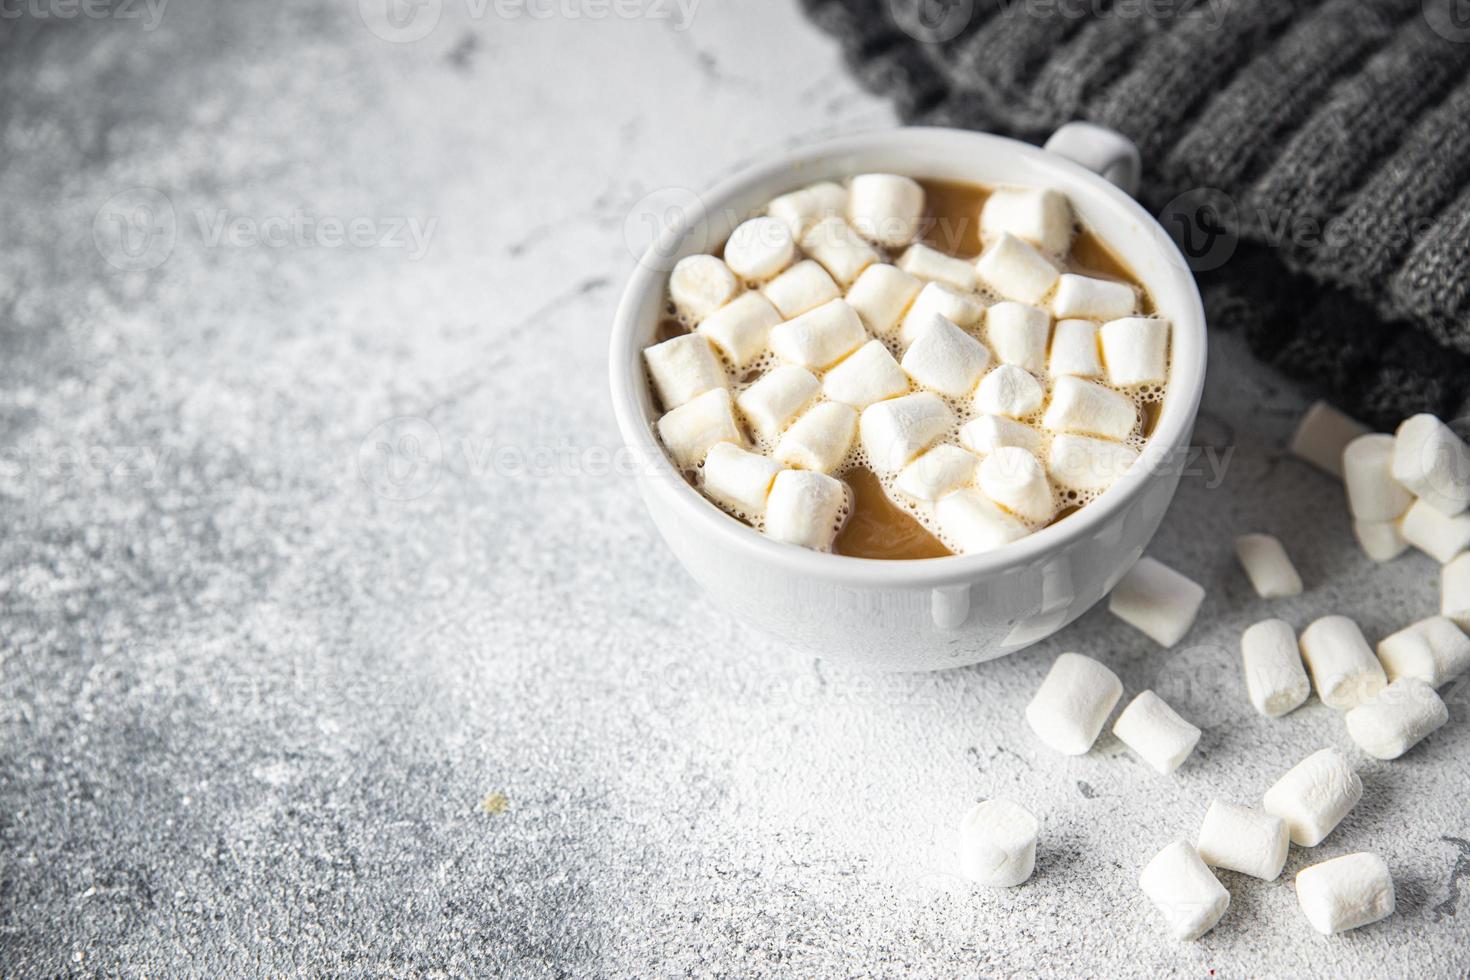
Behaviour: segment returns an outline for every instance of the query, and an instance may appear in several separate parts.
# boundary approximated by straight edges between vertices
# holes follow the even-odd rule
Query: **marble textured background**
[[[433,0],[395,27],[371,1],[267,6],[176,1],[91,16],[1,21],[0,356],[0,958],[6,973],[889,974],[1466,975],[1470,960],[1470,733],[1464,686],[1452,694],[1452,724],[1396,764],[1365,762],[1366,800],[1321,848],[1293,854],[1287,870],[1359,848],[1383,854],[1400,888],[1397,916],[1344,938],[1318,938],[1299,915],[1289,876],[1269,885],[1225,873],[1234,904],[1223,924],[1197,945],[1169,943],[1134,883],[1139,866],[1171,837],[1192,834],[1210,795],[1252,801],[1288,765],[1324,743],[1351,749],[1337,714],[1315,703],[1274,723],[1249,711],[1235,668],[1239,629],[1271,612],[1301,624],[1332,610],[1356,615],[1372,639],[1435,610],[1436,568],[1420,555],[1376,569],[1354,551],[1337,485],[1280,452],[1305,398],[1221,339],[1196,436],[1203,450],[1152,550],[1211,590],[1202,619],[1181,647],[1164,653],[1099,609],[1037,649],[981,667],[922,676],[860,676],[784,648],[712,609],[659,543],[631,484],[610,462],[619,444],[604,393],[604,338],[612,308],[661,191],[701,187],[767,149],[892,120],[843,75],[834,48],[786,6],[703,1],[687,23],[650,17],[593,19],[582,4],[537,5],[545,19],[464,0]],[[1029,737],[1019,712],[1054,654],[1070,648],[1105,659],[1134,691],[1152,685],[1207,730],[1197,756],[1173,779],[1148,771],[1109,736],[1086,758],[1057,758]],[[1046,823],[1037,876],[1024,889],[980,893],[952,876],[953,826],[972,800],[1003,793],[1033,808]],[[1252,597],[1228,541],[1249,529],[1279,533],[1298,559],[1308,593],[1270,606]]]

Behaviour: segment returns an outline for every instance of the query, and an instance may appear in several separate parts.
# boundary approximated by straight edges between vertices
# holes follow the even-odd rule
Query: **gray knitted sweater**
[[[868,87],[893,97],[907,121],[984,129],[1038,141],[1068,119],[1088,119],[1119,130],[1138,142],[1146,164],[1141,199],[1179,239],[1196,266],[1213,328],[1245,331],[1257,354],[1369,422],[1384,427],[1419,409],[1455,417],[1470,398],[1470,4],[1458,0],[803,0],[814,20],[842,40],[849,63]]]

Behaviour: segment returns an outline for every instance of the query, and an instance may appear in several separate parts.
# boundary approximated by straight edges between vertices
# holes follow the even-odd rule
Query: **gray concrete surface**
[[[1219,928],[1195,945],[1170,943],[1134,884],[1140,864],[1174,835],[1191,835],[1211,795],[1250,802],[1288,765],[1323,744],[1351,749],[1336,713],[1315,703],[1278,722],[1252,715],[1235,670],[1238,631],[1257,617],[1353,613],[1373,638],[1435,609],[1436,568],[1419,555],[1376,569],[1354,552],[1338,487],[1279,451],[1304,398],[1220,340],[1198,434],[1206,464],[1187,479],[1152,552],[1209,587],[1204,617],[1178,650],[1162,652],[1099,609],[1036,650],[972,669],[922,676],[860,677],[795,653],[714,611],[660,545],[630,483],[608,466],[618,443],[604,391],[604,337],[650,192],[703,185],[764,149],[891,120],[845,78],[831,46],[783,5],[698,4],[688,30],[651,18],[510,17],[482,5],[443,0],[393,31],[364,4],[209,5],[173,0],[153,24],[121,14],[9,28],[0,116],[0,447],[0,965],[5,974],[856,975],[1465,976],[1470,966],[1470,714],[1457,691],[1450,725],[1397,763],[1364,762],[1365,801],[1323,846],[1292,855],[1288,870],[1359,848],[1379,851],[1396,874],[1399,913],[1349,937],[1319,938],[1298,914],[1290,877],[1268,884],[1225,874],[1234,904]],[[1134,691],[1151,684],[1207,730],[1197,756],[1173,779],[1149,771],[1108,736],[1086,758],[1057,758],[1028,736],[1020,710],[1054,654],[1071,648],[1105,659]],[[952,877],[953,826],[972,800],[1002,793],[1029,805],[1046,823],[1036,878],[1013,892],[979,892]],[[1277,532],[1296,555],[1309,591],[1286,603],[1254,600],[1230,552],[1232,534]]]

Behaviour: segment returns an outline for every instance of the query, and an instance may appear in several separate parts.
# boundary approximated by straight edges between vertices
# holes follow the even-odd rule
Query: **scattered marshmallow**
[[[1064,319],[1057,322],[1053,328],[1048,368],[1049,374],[1054,377],[1069,375],[1085,377],[1099,377],[1103,371],[1098,345],[1097,326],[1093,321],[1082,319]]]
[[[768,500],[765,521],[765,534],[776,540],[817,550],[827,550],[836,536],[845,509],[848,505],[848,489],[842,481],[821,473],[799,470],[784,470],[776,475]]]
[[[1229,893],[1206,865],[1194,847],[1184,840],[1176,840],[1165,847],[1144,867],[1139,878],[1139,886],[1162,914],[1170,934],[1177,940],[1195,941],[1215,926],[1228,908],[1230,901]]]
[[[935,314],[904,354],[901,363],[903,370],[918,384],[952,397],[961,397],[970,393],[990,363],[990,352],[980,341],[941,315]]]
[[[1024,524],[975,489],[960,489],[941,498],[935,508],[935,517],[944,534],[965,554],[981,553],[991,551],[1024,537],[1029,532]]]
[[[1112,384],[1122,387],[1147,384],[1163,384],[1168,378],[1168,351],[1170,321],[1153,317],[1126,317],[1105,323],[1098,332],[1108,379]]]
[[[1053,438],[1046,461],[1048,472],[1054,482],[1069,489],[1084,491],[1098,491],[1105,490],[1123,476],[1138,459],[1138,452],[1126,445],[1114,441],[1077,435],[1061,434]]]
[[[1057,268],[1030,244],[1012,235],[1003,233],[983,252],[976,262],[975,270],[984,283],[1004,298],[1030,304],[1037,304],[1050,293],[1060,274]]]
[[[1396,759],[1449,720],[1445,704],[1430,684],[1413,677],[1402,677],[1385,687],[1375,698],[1348,711],[1345,717],[1346,728],[1355,743],[1366,753],[1380,760]]]
[[[773,327],[769,334],[769,348],[783,361],[811,369],[827,368],[850,353],[866,340],[868,336],[856,312],[839,298]]]
[[[1051,304],[1052,313],[1057,319],[1082,318],[1106,322],[1132,316],[1136,311],[1137,295],[1133,287],[1125,283],[1073,274],[1063,274],[1057,281]]]
[[[822,265],[840,285],[849,286],[865,268],[882,260],[880,254],[840,217],[830,216],[819,220],[803,233],[800,240],[802,250]]]
[[[1404,678],[1414,678],[1438,688],[1446,685],[1470,669],[1470,639],[1455,621],[1445,616],[1435,616],[1418,621],[1381,640],[1377,647],[1377,655],[1390,681],[1395,682]]]
[[[710,497],[732,510],[750,517],[758,517],[764,512],[771,485],[781,466],[769,458],[746,450],[730,442],[721,442],[710,448],[701,471],[702,489]]]
[[[671,457],[680,467],[692,467],[701,464],[710,448],[721,442],[730,442],[743,446],[744,438],[734,414],[730,391],[725,388],[717,388],[704,393],[665,414],[658,420],[657,431]]]
[[[925,285],[903,319],[900,334],[900,342],[906,346],[912,344],[931,323],[934,315],[941,315],[962,328],[974,327],[986,313],[986,307],[972,296],[958,293],[944,285],[932,282]]]
[[[1433,415],[1421,414],[1412,417],[1401,424],[1396,432],[1392,466],[1393,477],[1423,502],[1445,516],[1455,516],[1470,507],[1470,448],[1447,426]]]
[[[909,380],[886,346],[880,340],[871,340],[826,373],[822,383],[823,392],[828,399],[861,409],[874,402],[909,392]]]
[[[1150,557],[1144,556],[1138,559],[1113,590],[1109,598],[1109,611],[1165,647],[1172,647],[1184,636],[1192,625],[1205,596],[1205,590],[1191,579]]]
[[[1321,934],[1329,935],[1361,927],[1391,916],[1395,909],[1395,891],[1389,869],[1381,857],[1366,851],[1346,855],[1303,869],[1295,878],[1298,902],[1309,924]]]
[[[1197,850],[1202,860],[1209,866],[1231,870],[1267,881],[1276,880],[1283,869],[1289,852],[1289,832],[1285,821],[1266,812],[1216,799],[1210,802],[1197,838]]]
[[[1470,512],[1447,516],[1428,501],[1421,498],[1414,503],[1405,514],[1400,524],[1401,533],[1406,541],[1442,564],[1446,564],[1470,548]]]
[[[743,369],[761,355],[766,348],[770,331],[783,317],[762,293],[752,291],[744,293],[707,317],[698,326],[697,331],[706,336],[737,369]]]
[[[660,402],[666,410],[677,408],[705,392],[728,385],[727,374],[709,340],[697,333],[678,336],[643,350],[644,358]]]
[[[984,456],[1003,447],[1018,447],[1033,453],[1039,452],[1041,447],[1041,434],[1030,426],[1007,417],[996,415],[982,415],[971,420],[960,429],[959,438],[962,446],[974,453]]]
[[[954,424],[954,414],[940,397],[930,392],[920,392],[875,403],[862,410],[860,428],[863,449],[876,472],[887,474],[895,473],[942,437]]]
[[[1012,364],[1038,375],[1045,370],[1051,321],[1050,315],[1039,307],[1011,301],[1003,301],[988,308],[986,315],[986,328],[989,345],[999,361],[1004,364]]]
[[[1107,718],[1122,696],[1122,685],[1116,674],[1098,661],[1077,653],[1063,653],[1057,658],[1025,711],[1026,720],[1040,740],[1050,748],[1067,755],[1083,755],[1091,749]]]
[[[1397,520],[1385,522],[1371,522],[1353,521],[1354,534],[1362,552],[1372,560],[1380,563],[1390,561],[1402,554],[1410,546],[1402,532],[1402,522]]]
[[[1441,575],[1441,614],[1452,620],[1464,630],[1470,631],[1470,552],[1457,557],[1442,568]]]
[[[1347,444],[1342,453],[1342,472],[1350,509],[1356,521],[1375,523],[1393,522],[1402,517],[1413,502],[1413,495],[1394,478],[1391,471],[1395,452],[1395,437],[1379,433],[1370,433],[1358,437]]]
[[[914,244],[907,249],[897,262],[898,267],[923,280],[942,283],[962,293],[972,291],[976,284],[976,272],[971,263],[948,255],[924,244]]]
[[[1040,410],[1046,396],[1041,385],[1030,372],[1018,366],[1003,364],[983,377],[975,393],[973,401],[976,410],[990,415],[1020,418],[1032,415]]]
[[[857,423],[857,412],[850,406],[834,402],[822,402],[811,408],[786,430],[776,447],[773,456],[777,461],[797,468],[826,473],[833,471],[843,462],[851,446]]]
[[[791,319],[842,296],[841,290],[823,267],[809,259],[796,263],[764,286],[762,292],[784,318]]]
[[[1008,233],[1024,240],[1050,254],[1061,255],[1069,249],[1074,229],[1071,207],[1065,195],[1055,190],[1036,188],[999,188],[991,192],[982,208],[980,220],[982,235],[987,239]]]
[[[772,440],[804,409],[817,394],[820,384],[815,376],[805,369],[794,365],[781,365],[768,372],[737,396],[736,402],[742,414],[762,440]]]
[[[733,231],[724,248],[724,259],[727,265],[737,276],[748,281],[763,282],[777,275],[791,264],[796,254],[795,240],[792,233],[786,224],[775,218],[762,216],[745,221]]]
[[[895,266],[879,263],[868,267],[859,277],[844,298],[858,313],[867,328],[877,336],[887,336],[893,333],[923,285],[920,280]]]
[[[1339,710],[1347,710],[1371,699],[1388,684],[1385,673],[1356,622],[1346,616],[1330,615],[1316,620],[1303,631],[1300,638],[1300,648],[1320,700],[1324,703]]]
[[[785,224],[794,236],[799,238],[805,231],[823,217],[844,214],[847,208],[848,194],[846,187],[827,180],[781,196],[771,201],[767,208],[768,214]]]
[[[1290,624],[1280,619],[1267,619],[1254,624],[1243,632],[1241,642],[1244,676],[1249,699],[1258,712],[1267,717],[1279,717],[1297,708],[1309,697],[1311,686],[1300,654],[1296,633]]]
[[[994,887],[1013,887],[1024,883],[1033,873],[1040,822],[1023,807],[1005,800],[988,800],[975,805],[963,818],[959,830],[960,840],[959,855],[962,874],[976,883]]]
[[[1325,402],[1318,401],[1311,406],[1301,419],[1289,443],[1289,452],[1323,471],[1340,479],[1343,477],[1342,456],[1345,447],[1356,438],[1370,432],[1369,428],[1338,411]]]
[[[1237,537],[1235,542],[1236,554],[1258,596],[1262,598],[1281,598],[1299,595],[1303,592],[1303,582],[1278,538],[1264,534],[1249,534]]]
[[[1013,447],[1003,447],[991,452],[980,465],[978,471],[978,485],[985,495],[1025,521],[1035,524],[1042,524],[1050,520],[1056,510],[1052,489],[1042,466],[1033,454],[1024,449]]]
[[[849,184],[848,215],[853,227],[867,239],[887,247],[898,247],[913,241],[919,232],[925,204],[924,189],[911,178],[889,174],[864,174],[853,177]]]
[[[713,255],[699,254],[681,259],[671,271],[669,287],[670,295],[677,309],[695,324],[731,300],[739,289],[739,283],[735,275],[723,261]]]
[[[1329,835],[1361,798],[1363,790],[1362,782],[1345,757],[1334,749],[1326,748],[1312,754],[1291,769],[1266,791],[1263,798],[1263,810],[1286,821],[1292,842],[1300,846],[1315,847]]]
[[[920,455],[902,469],[895,482],[895,489],[913,499],[928,502],[936,501],[948,493],[970,483],[973,479],[977,461],[974,455],[961,448],[947,444],[940,444]]]
[[[1050,402],[1043,416],[1042,423],[1045,428],[1057,432],[1072,432],[1119,440],[1126,438],[1133,430],[1138,420],[1137,410],[1133,401],[1116,391],[1076,377],[1064,376],[1055,381]]]
[[[1120,740],[1158,772],[1168,774],[1178,769],[1193,751],[1202,734],[1200,729],[1183,718],[1152,690],[1145,690],[1135,697],[1119,716],[1114,725],[1113,732]]]

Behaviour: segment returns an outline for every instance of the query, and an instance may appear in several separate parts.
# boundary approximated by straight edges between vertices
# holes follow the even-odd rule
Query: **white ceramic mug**
[[[667,229],[633,274],[617,312],[610,347],[612,405],[624,440],[640,464],[637,482],[655,523],[671,550],[713,599],[733,614],[824,656],[856,666],[892,670],[923,670],[971,664],[1018,650],[1061,629],[1109,592],[1151,540],[1175,492],[1202,391],[1206,360],[1205,322],[1199,293],[1185,260],[1157,222],[1130,196],[1138,177],[1138,154],[1126,139],[1100,127],[1077,123],[1059,129],[1044,149],[998,136],[938,128],[907,128],[861,134],[790,151],[727,180],[700,198],[704,213]],[[654,434],[655,413],[640,352],[653,341],[665,300],[667,271],[678,258],[717,247],[736,225],[776,196],[813,182],[868,172],[884,172],[978,184],[1046,186],[1065,192],[1082,221],[1120,256],[1152,295],[1158,312],[1172,322],[1171,375],[1159,420],[1138,462],[1102,495],[1062,521],[993,552],[925,560],[870,560],[815,552],[768,539],[707,501],[668,464]]]

